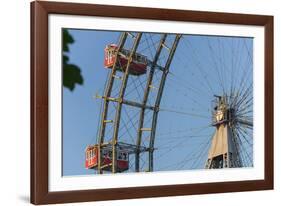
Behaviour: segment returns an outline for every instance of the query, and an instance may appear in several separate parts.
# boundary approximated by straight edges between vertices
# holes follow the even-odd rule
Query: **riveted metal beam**
[[[103,144],[104,138],[105,133],[106,123],[104,122],[107,118],[108,111],[109,101],[108,99],[104,99],[103,106],[103,110],[101,116],[101,122],[99,131],[98,142],[99,146],[98,165],[98,173],[102,173],[101,166],[101,145]],[[105,91],[104,96],[109,97],[111,96],[111,93],[115,77],[114,79],[114,77],[116,72],[117,64],[119,56],[119,53],[122,49],[126,41],[127,37],[127,33],[125,32],[123,32],[120,37],[118,45],[118,48],[116,53],[117,57],[112,68]]]
[[[154,106],[147,105],[137,102],[124,99],[118,98],[108,97],[96,95],[95,97],[98,98],[106,99],[110,101],[117,102],[122,102],[124,104],[135,107],[142,108],[146,109],[155,110]]]
[[[117,153],[116,148],[117,150],[116,144],[117,146],[119,128],[121,115],[123,101],[119,101],[117,105],[114,123],[113,140],[113,148],[112,155],[113,153],[112,160],[112,173],[116,173],[117,169],[117,160],[116,155],[117,157]],[[132,47],[130,55],[129,55],[127,64],[122,79],[122,84],[120,88],[119,95],[119,99],[123,100],[128,80],[129,74],[129,68],[132,61],[135,53],[140,42],[141,36],[142,38],[142,33],[138,33],[135,38],[134,41],[133,47]]]
[[[155,108],[159,108],[162,97],[163,92],[166,80],[167,74],[168,76],[170,66],[174,55],[178,44],[181,37],[181,35],[176,35],[167,60],[162,75],[158,92],[155,103]],[[158,115],[159,110],[154,110],[152,121],[151,134],[150,139],[149,148],[154,148],[154,144],[156,132],[156,127],[157,123]],[[149,171],[153,171],[153,154],[154,150],[150,150],[152,151],[149,151]]]
[[[152,83],[155,70],[160,55],[165,41],[167,37],[167,34],[163,34],[158,45],[158,47],[156,51],[156,53],[153,60],[151,64],[150,72],[148,77],[144,93],[142,104],[146,106],[147,102]],[[136,145],[138,147],[140,147],[142,136],[142,134],[143,130],[142,130],[144,122],[145,111],[146,107],[145,106],[141,108],[139,122],[138,129]],[[139,170],[139,160],[140,152],[137,151],[136,155],[135,156],[135,171],[138,172]]]

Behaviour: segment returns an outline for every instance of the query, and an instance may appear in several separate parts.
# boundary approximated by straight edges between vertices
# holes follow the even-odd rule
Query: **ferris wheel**
[[[225,37],[184,34],[165,34],[134,32],[121,32],[119,41],[105,45],[104,56],[104,66],[108,73],[103,94],[96,95],[96,101],[102,101],[99,130],[95,144],[87,146],[85,167],[97,173],[136,172],[144,172],[174,170],[203,169],[234,167],[253,167],[253,72],[252,39],[243,37]]]

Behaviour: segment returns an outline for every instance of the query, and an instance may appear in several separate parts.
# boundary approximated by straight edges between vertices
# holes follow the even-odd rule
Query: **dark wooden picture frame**
[[[73,202],[92,201],[153,197],[158,197],[184,195],[229,192],[263,190],[273,189],[274,180],[273,177],[273,119],[273,16],[207,12],[147,8],[128,7],[70,3],[48,2],[35,1],[31,3],[31,203],[36,204],[63,203]],[[174,185],[125,188],[84,190],[52,192],[48,191],[48,181],[49,177],[48,168],[48,123],[49,119],[48,114],[48,50],[48,14],[57,14],[110,17],[180,21],[226,24],[249,25],[265,26],[265,49],[264,53],[265,61],[265,77],[264,81],[265,95],[264,99],[265,117],[264,123],[265,127],[265,143],[264,147],[265,153],[264,172],[265,176],[263,180],[238,181],[226,182]]]

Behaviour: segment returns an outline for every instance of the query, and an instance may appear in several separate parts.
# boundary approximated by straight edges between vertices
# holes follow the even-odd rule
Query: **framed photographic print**
[[[273,20],[272,16],[129,7],[39,1],[31,2],[31,203],[36,204],[43,204],[122,199],[244,191],[273,189]]]

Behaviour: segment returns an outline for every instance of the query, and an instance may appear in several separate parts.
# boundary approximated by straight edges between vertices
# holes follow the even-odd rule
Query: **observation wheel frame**
[[[167,75],[168,75],[170,66],[178,44],[181,37],[181,35],[175,35],[173,42],[172,47],[168,48],[165,42],[167,38],[167,34],[162,34],[152,61],[150,67],[149,74],[147,79],[142,102],[136,102],[124,99],[124,96],[128,80],[130,66],[139,44],[142,37],[142,33],[138,33],[134,35],[129,32],[122,32],[117,48],[115,61],[111,70],[111,72],[106,85],[104,96],[102,96],[103,102],[103,108],[101,116],[101,124],[98,137],[99,153],[101,153],[102,149],[106,143],[104,143],[105,131],[108,122],[113,123],[114,129],[112,140],[110,142],[112,145],[112,173],[117,173],[116,153],[118,141],[118,136],[122,107],[123,103],[141,109],[140,113],[138,131],[135,145],[131,145],[132,147],[136,147],[135,154],[135,171],[139,173],[139,160],[141,152],[149,152],[148,164],[149,166],[148,171],[153,171],[153,157],[155,134],[159,109]],[[112,98],[111,96],[112,90],[116,76],[116,68],[119,60],[120,54],[128,37],[133,39],[133,45],[130,52],[126,66],[122,76],[117,78],[123,82],[119,90],[118,98]],[[152,82],[155,69],[158,67],[157,63],[163,48],[168,49],[168,56],[165,62],[165,66],[161,69],[162,73],[158,91],[154,106],[147,105],[148,98]],[[145,112],[147,109],[152,110],[153,114],[151,128],[143,128]],[[116,111],[114,120],[108,120],[107,117],[109,103],[112,101],[117,103]],[[150,135],[149,148],[142,149],[141,143],[143,131],[149,131]],[[99,158],[98,163],[98,173],[102,174],[101,155],[98,155]]]

